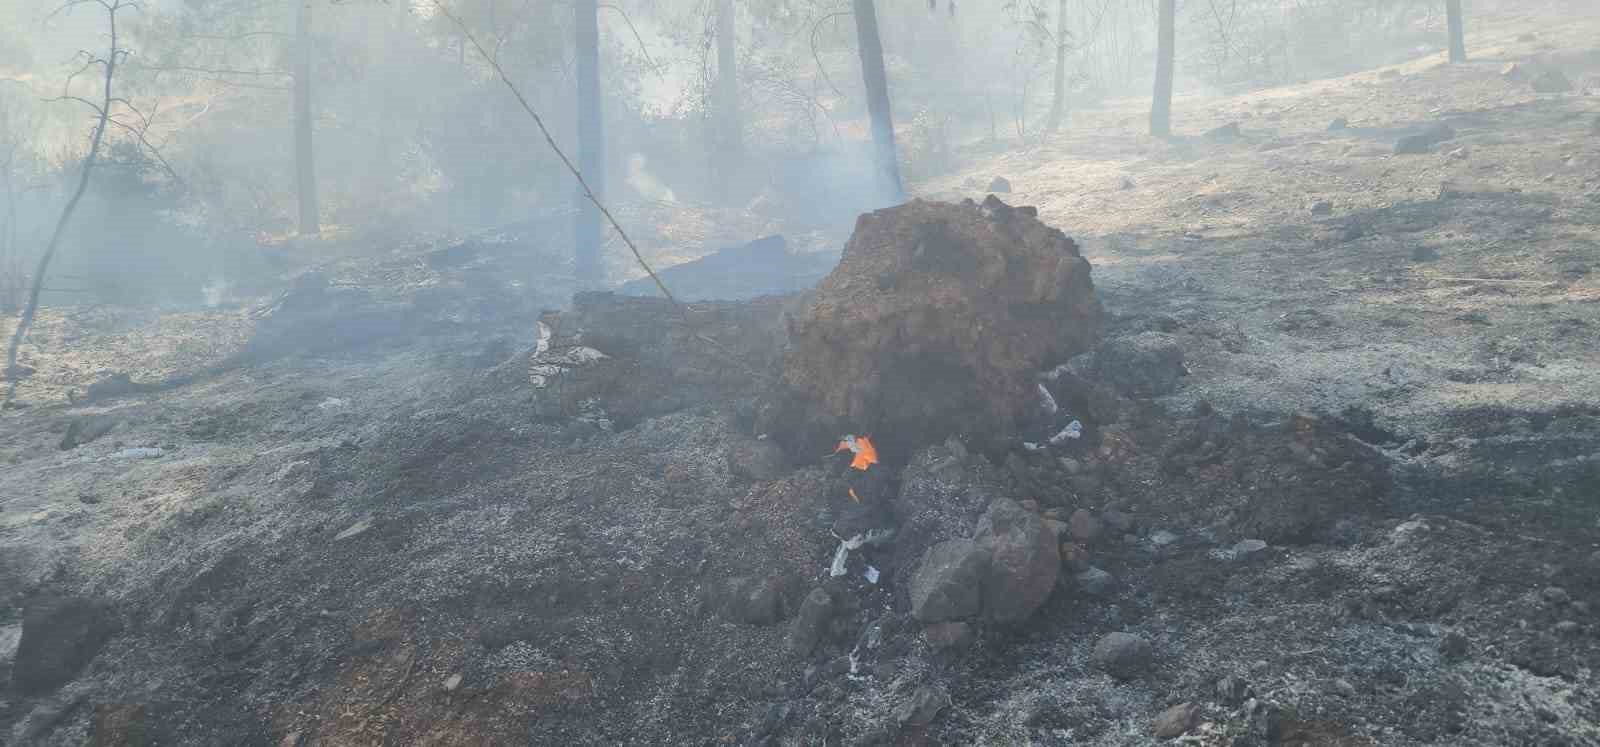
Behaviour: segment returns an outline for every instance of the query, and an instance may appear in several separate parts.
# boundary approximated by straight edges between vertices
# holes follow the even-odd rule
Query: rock
[[[1147,331],[1136,335],[1108,340],[1096,349],[1093,354],[1073,362],[1071,366],[1079,376],[1093,380],[1109,382],[1123,395],[1133,397],[1158,397],[1177,390],[1181,378],[1187,375],[1183,351],[1174,336],[1162,332]]]
[[[1348,118],[1340,116],[1334,119],[1330,123],[1326,128],[1328,132],[1336,132],[1348,129],[1350,124]]]
[[[1000,194],[1010,193],[1012,190],[1009,180],[1002,176],[995,176],[990,183],[988,187],[988,192]]]
[[[1313,203],[1309,208],[1311,215],[1322,216],[1331,215],[1334,209],[1334,205],[1331,201],[1325,200],[1321,200]]]
[[[1218,680],[1216,688],[1218,698],[1224,704],[1230,707],[1236,706],[1244,702],[1251,694],[1251,687],[1246,681],[1237,676],[1229,675]]]
[[[1179,536],[1167,530],[1159,530],[1150,535],[1149,541],[1156,547],[1165,547],[1173,544],[1178,541]]]
[[[1092,659],[1095,665],[1116,679],[1125,680],[1134,678],[1149,668],[1152,661],[1153,653],[1150,643],[1139,636],[1120,632],[1115,632],[1103,636],[1096,644],[1093,650]]]
[[[1121,180],[1120,189],[1124,191],[1132,190],[1136,188],[1136,183],[1131,178],[1125,177]]]
[[[1061,562],[1057,541],[1038,515],[1029,512],[1016,502],[1008,499],[995,500],[979,522],[974,535],[975,542],[991,554],[984,577],[982,603],[985,616],[996,621],[1011,622],[1027,619],[1049,597],[1059,574]]]
[[[1198,725],[1201,717],[1201,709],[1196,703],[1188,702],[1167,709],[1154,720],[1153,732],[1155,737],[1162,740],[1173,739],[1183,735]]]
[[[95,414],[74,418],[69,424],[67,430],[58,446],[60,450],[70,450],[98,439],[112,430],[121,420],[120,416],[112,414]]]
[[[983,593],[982,586],[991,561],[991,553],[974,541],[957,539],[945,541],[930,547],[923,557],[911,582],[910,591],[913,617],[922,622],[938,622],[976,615],[982,608]]]
[[[1436,145],[1453,139],[1457,136],[1455,130],[1448,125],[1441,123],[1434,123],[1419,133],[1404,136],[1397,141],[1393,151],[1397,155],[1407,155],[1426,154]]]
[[[1566,590],[1560,587],[1547,587],[1540,594],[1541,598],[1544,602],[1553,606],[1559,606],[1567,604],[1571,601],[1571,597]]]
[[[1112,590],[1116,579],[1108,572],[1096,567],[1091,567],[1076,575],[1075,579],[1080,587],[1085,593],[1096,596],[1104,596]]]
[[[1232,551],[1236,557],[1245,557],[1267,549],[1269,545],[1265,541],[1257,539],[1247,539],[1237,543],[1233,546]]]
[[[1103,528],[1102,522],[1090,512],[1081,508],[1074,511],[1068,519],[1068,526],[1069,536],[1075,541],[1082,543],[1090,543],[1098,539],[1102,532]]]
[[[1581,632],[1582,626],[1578,622],[1571,620],[1562,620],[1555,625],[1554,629],[1558,634],[1565,635],[1575,635]]]
[[[1040,408],[1036,374],[1088,349],[1098,333],[1102,313],[1090,279],[1090,267],[1071,239],[1037,220],[1030,208],[1012,208],[991,195],[981,206],[969,200],[957,205],[918,200],[861,216],[839,266],[820,284],[807,306],[789,317],[789,347],[783,362],[783,400],[767,410],[767,428],[793,458],[811,460],[844,433],[872,433],[883,460],[901,463],[919,447],[959,433],[977,450],[997,454]]]
[[[777,576],[763,577],[743,577],[732,579],[726,584],[720,610],[722,617],[731,622],[764,625],[772,624],[781,618],[783,582]]]
[[[1052,535],[1059,540],[1070,538],[1070,525],[1066,522],[1046,516],[1043,520],[1045,525]]]
[[[1132,515],[1121,511],[1112,510],[1101,513],[1101,518],[1107,526],[1117,532],[1124,533],[1128,532],[1134,528],[1134,519]]]
[[[1326,691],[1330,694],[1345,698],[1354,698],[1357,694],[1356,689],[1352,683],[1342,678],[1336,678],[1326,683]]]
[[[1532,89],[1537,93],[1549,94],[1566,93],[1574,90],[1574,86],[1570,79],[1560,70],[1547,69],[1534,76],[1530,82]]]
[[[446,678],[442,684],[443,688],[446,692],[454,692],[459,688],[463,681],[463,676],[459,673],[455,673]]]
[[[1240,126],[1237,122],[1232,122],[1212,129],[1204,133],[1203,137],[1210,140],[1227,140],[1236,139],[1242,136],[1242,132]]]
[[[149,729],[147,708],[143,705],[122,703],[101,703],[94,707],[92,736],[88,747],[143,747],[157,743]]]
[[[943,650],[965,648],[975,640],[975,632],[969,623],[958,621],[949,621],[931,624],[922,631],[929,645],[934,648]]]
[[[1520,62],[1508,62],[1500,69],[1500,75],[1508,81],[1517,82],[1525,81],[1531,77],[1528,66]]]
[[[1243,710],[1246,721],[1245,736],[1249,745],[1277,745],[1282,736],[1284,718],[1282,708],[1274,703],[1257,699],[1252,699],[1244,705]],[[1235,744],[1244,747],[1237,740]]]
[[[80,597],[46,597],[34,599],[24,607],[21,639],[13,666],[12,679],[17,689],[25,694],[40,694],[51,691],[72,680],[99,652],[102,646],[121,629],[108,602]]]
[[[1412,260],[1418,262],[1429,262],[1438,260],[1441,256],[1437,249],[1426,245],[1420,245],[1413,248],[1411,255]]]
[[[927,725],[933,721],[943,709],[950,705],[951,699],[942,687],[925,685],[916,690],[911,697],[896,708],[894,716],[897,723],[904,727],[915,727]]]
[[[730,474],[736,477],[756,481],[769,481],[777,479],[790,471],[791,465],[780,447],[769,439],[735,438],[730,442],[728,450],[728,466]]]
[[[827,591],[821,588],[814,588],[801,603],[800,609],[792,625],[788,640],[789,649],[796,657],[807,658],[821,639],[834,612],[834,603]]]

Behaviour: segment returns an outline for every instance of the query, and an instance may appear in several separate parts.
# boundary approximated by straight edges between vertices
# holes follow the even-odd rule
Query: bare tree
[[[85,64],[67,80],[61,99],[77,101],[86,105],[95,113],[95,123],[88,152],[84,159],[78,184],[59,216],[46,247],[36,265],[23,313],[11,338],[7,353],[5,374],[10,384],[0,410],[9,405],[15,396],[18,383],[24,373],[17,363],[20,347],[36,316],[44,278],[57,251],[63,234],[87,189],[111,118],[112,105],[120,100],[113,97],[113,84],[118,63],[127,57],[128,52],[120,47],[116,17],[121,10],[136,6],[135,0],[71,0],[57,12],[62,12],[77,6],[93,4],[103,8],[106,14],[109,37],[109,52],[104,58],[84,51]],[[72,82],[77,75],[96,67],[103,70],[103,92],[99,103],[69,94]]]
[[[1068,49],[1068,39],[1067,22],[1068,0],[1059,0],[1058,4],[1056,30],[1054,34],[1055,54],[1054,88],[1051,108],[1046,122],[1045,131],[1053,134],[1058,130],[1065,113],[1066,103],[1066,57]]]
[[[899,172],[892,117],[881,39],[873,0],[854,0],[854,13],[856,22],[859,50],[875,149],[875,170],[881,186],[898,201],[904,194]]]
[[[735,12],[733,0],[717,0],[716,34],[718,67],[717,87],[717,119],[719,134],[719,155],[725,167],[734,167],[738,164],[742,150],[742,120],[739,108],[739,93],[737,73]]]
[[[1160,0],[1158,26],[1157,68],[1150,121],[1151,136],[1166,137],[1171,135],[1171,114],[1175,60],[1175,28],[1176,0]]]
[[[1467,55],[1464,40],[1464,20],[1461,0],[1446,0],[1447,20],[1449,39],[1449,60],[1453,63],[1463,63],[1467,61]]]
[[[315,174],[311,98],[310,0],[294,0],[296,7],[293,66],[294,132],[299,234],[312,235],[320,233],[318,200]]]
[[[598,5],[596,0],[575,0],[574,7],[576,54],[578,157],[578,168],[588,180],[588,188],[579,193],[575,232],[575,264],[578,287],[585,290],[598,288],[603,280],[600,259],[601,233],[600,213],[596,204],[604,195],[604,147],[599,76],[599,52]]]

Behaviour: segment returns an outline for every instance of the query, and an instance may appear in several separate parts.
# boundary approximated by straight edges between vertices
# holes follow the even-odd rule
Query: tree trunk
[[[604,190],[603,130],[599,74],[598,0],[577,0],[574,4],[577,58],[576,62],[579,169],[597,200],[603,198]],[[575,229],[575,258],[576,280],[580,290],[598,289],[603,281],[600,259],[601,227],[599,209],[580,189],[576,196],[577,210]]]
[[[1046,133],[1053,134],[1058,131],[1065,113],[1066,101],[1067,7],[1067,0],[1059,0],[1056,30],[1056,49],[1053,99],[1045,129]]]
[[[1171,113],[1175,59],[1175,0],[1160,0],[1157,59],[1157,68],[1150,123],[1151,136],[1168,137],[1171,133]]]
[[[0,403],[0,411],[9,406],[15,396],[22,373],[17,364],[20,348],[36,316],[44,279],[67,226],[87,189],[100,152],[109,120],[109,112],[113,102],[113,81],[121,54],[115,17],[121,5],[112,5],[107,8],[110,47],[108,56],[104,62],[104,82],[102,99],[97,111],[97,118],[91,141],[91,147],[85,158],[78,185],[59,216],[46,247],[35,268],[26,304],[9,343],[4,373],[9,383],[7,394]]]
[[[716,115],[718,134],[718,156],[725,171],[722,185],[726,188],[728,179],[738,167],[742,150],[742,121],[739,109],[736,52],[735,14],[733,0],[718,0],[716,25],[718,66]]]
[[[881,41],[873,0],[854,0],[854,12],[858,35],[858,44],[875,148],[875,169],[880,188],[896,202],[900,202],[904,194],[898,167],[890,102]]]
[[[1463,63],[1467,61],[1467,57],[1464,40],[1464,21],[1461,0],[1446,0],[1449,41],[1449,58],[1451,63]]]
[[[295,0],[297,5],[294,60],[294,131],[298,206],[298,225],[300,235],[320,234],[318,199],[314,163],[311,93],[310,0]]]

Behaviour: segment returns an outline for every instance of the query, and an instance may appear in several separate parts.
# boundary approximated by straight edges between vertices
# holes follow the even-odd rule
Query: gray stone
[[[1165,547],[1178,541],[1178,535],[1166,530],[1159,530],[1150,535],[1150,542],[1157,547]]]
[[[1245,557],[1250,555],[1267,549],[1268,545],[1265,541],[1257,539],[1246,539],[1235,544],[1232,549],[1236,557]]]
[[[933,721],[943,709],[949,706],[951,702],[949,695],[940,687],[926,685],[918,688],[912,696],[895,709],[895,721],[905,727],[914,727],[927,725]]]
[[[1548,604],[1555,606],[1565,605],[1571,601],[1569,593],[1564,589],[1560,587],[1547,587],[1541,593],[1542,599]]]
[[[1327,128],[1327,131],[1334,132],[1345,130],[1349,128],[1350,123],[1347,117],[1338,117],[1330,122]]]
[[[1078,509],[1071,514],[1068,520],[1069,532],[1072,539],[1079,542],[1088,543],[1092,542],[1099,537],[1103,529],[1103,523],[1090,512],[1084,509]]]
[[[1238,138],[1242,136],[1242,132],[1240,126],[1237,122],[1233,122],[1215,128],[1204,133],[1202,137],[1212,140],[1229,140]]]
[[[1421,132],[1402,137],[1396,143],[1394,150],[1395,155],[1409,155],[1424,154],[1430,152],[1435,145],[1454,139],[1456,135],[1456,131],[1448,125],[1441,123],[1436,123],[1429,126]]]
[[[1245,701],[1251,694],[1251,687],[1244,679],[1229,674],[1219,680],[1216,687],[1218,699],[1224,704],[1230,707],[1236,706]]]
[[[1312,215],[1319,216],[1332,215],[1334,208],[1333,202],[1326,200],[1320,200],[1311,204],[1309,209]]]
[[[1136,677],[1150,666],[1153,655],[1152,647],[1149,642],[1138,636],[1120,632],[1114,632],[1102,637],[1095,645],[1092,656],[1095,665],[1115,678],[1124,680]]]
[[[1170,707],[1157,717],[1154,723],[1153,731],[1155,738],[1163,740],[1172,739],[1181,736],[1197,726],[1201,716],[1201,709],[1197,704],[1189,702]]]
[[[782,580],[776,577],[743,577],[728,581],[720,610],[723,618],[731,622],[766,625],[776,622],[781,617],[782,597]]]
[[[1039,517],[1011,499],[1000,499],[993,502],[980,520],[974,536],[975,541],[991,554],[983,582],[982,605],[986,616],[997,621],[1018,621],[1028,618],[1050,596],[1060,571],[1061,560],[1058,542]]]
[[[834,602],[828,593],[823,588],[814,588],[801,604],[799,612],[792,625],[788,641],[789,650],[795,655],[803,658],[809,656],[821,638],[834,612]]]
[[[42,597],[31,602],[24,608],[21,638],[13,665],[12,680],[17,689],[24,694],[40,694],[51,691],[72,680],[99,652],[102,646],[121,629],[108,602],[80,597]]]
[[[930,646],[936,649],[953,649],[964,648],[972,643],[975,638],[975,632],[970,624],[960,621],[948,621],[929,625],[923,630],[924,635]]]
[[[994,176],[987,190],[992,193],[1010,193],[1012,190],[1009,180],[1002,176]]]
[[[1135,335],[1107,340],[1083,364],[1088,378],[1109,382],[1123,395],[1137,397],[1151,397],[1169,394],[1178,388],[1180,378],[1187,375],[1183,351],[1174,336],[1161,332],[1147,331]]]
[[[911,582],[910,591],[913,617],[922,622],[937,622],[972,616],[980,611],[982,603],[982,583],[991,561],[990,552],[972,540],[948,540],[930,547],[925,553]]]
[[[776,480],[791,471],[791,466],[786,456],[778,445],[769,440],[763,439],[737,438],[730,443],[728,451],[728,466],[730,474],[736,477],[756,481],[767,481]]]
[[[1553,69],[1547,69],[1532,78],[1530,84],[1535,92],[1549,94],[1570,92],[1575,89],[1573,83],[1563,72]]]
[[[1096,596],[1103,596],[1110,592],[1114,585],[1115,581],[1114,577],[1108,572],[1096,567],[1092,567],[1076,575],[1075,579],[1080,587],[1085,593]]]

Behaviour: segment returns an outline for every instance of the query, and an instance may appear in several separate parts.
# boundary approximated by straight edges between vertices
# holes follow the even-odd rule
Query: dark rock
[[[1429,153],[1435,145],[1454,139],[1456,135],[1456,131],[1448,125],[1441,123],[1434,123],[1419,133],[1404,136],[1397,141],[1393,151],[1397,155],[1412,155]]]
[[[930,646],[936,649],[957,649],[964,648],[972,643],[977,635],[970,624],[960,621],[948,621],[929,625],[923,630],[924,635]]]
[[[1090,372],[1089,377],[1112,383],[1122,394],[1132,397],[1155,397],[1171,393],[1177,389],[1181,378],[1187,375],[1182,348],[1172,335],[1153,331],[1107,341],[1081,362],[1075,362],[1074,366],[1086,366]]]
[[[1234,744],[1238,747],[1267,747],[1278,744],[1283,735],[1284,714],[1281,707],[1271,702],[1254,699],[1245,704],[1243,709],[1246,722],[1244,740],[1236,740]]]
[[[736,477],[757,481],[769,481],[777,479],[791,470],[791,465],[780,447],[769,439],[735,438],[730,442],[728,452],[728,466],[730,474]]]
[[[982,598],[983,611],[988,618],[1005,622],[1019,621],[1027,618],[1049,597],[1059,574],[1061,562],[1057,541],[1038,515],[1026,510],[1017,502],[1007,499],[995,500],[979,522],[974,535],[975,542],[991,554],[984,576]]]
[[[59,450],[70,450],[98,439],[112,430],[120,421],[120,417],[113,414],[96,414],[74,418],[69,424],[67,430],[58,446]]]
[[[1571,600],[1569,593],[1564,589],[1560,587],[1547,587],[1540,594],[1542,600],[1547,604],[1554,606],[1559,606],[1568,604]]]
[[[148,725],[147,707],[137,704],[99,704],[94,708],[93,727],[89,747],[143,747],[156,743]]]
[[[1122,533],[1126,533],[1134,528],[1134,519],[1132,515],[1121,511],[1112,510],[1101,513],[1101,517],[1105,524],[1115,531]]]
[[[1555,625],[1554,629],[1558,634],[1565,635],[1575,635],[1581,632],[1582,628],[1581,624],[1572,620],[1562,620]]]
[[[1068,534],[1075,541],[1083,543],[1090,543],[1098,539],[1102,532],[1103,528],[1102,522],[1090,512],[1084,509],[1076,509],[1068,519]]]
[[[942,710],[950,705],[951,699],[944,689],[937,686],[925,685],[917,689],[910,698],[897,707],[894,715],[896,722],[904,727],[924,726],[932,722]]]
[[[959,206],[920,200],[861,216],[839,266],[821,283],[805,308],[789,317],[789,347],[783,365],[784,400],[772,410],[769,431],[795,459],[812,459],[844,433],[872,433],[883,460],[902,463],[919,447],[959,433],[984,451],[997,454],[1039,406],[1036,374],[1088,348],[1099,331],[1101,312],[1090,278],[1090,269],[1074,242],[1060,232],[991,196],[982,207],[969,200]],[[881,290],[876,278],[887,273],[895,278],[892,289]]]
[[[1344,117],[1338,117],[1331,121],[1327,127],[1327,131],[1332,132],[1342,131],[1348,129],[1350,124],[1348,118]]]
[[[1153,732],[1155,737],[1162,740],[1173,739],[1183,735],[1198,725],[1201,717],[1201,710],[1198,704],[1189,702],[1173,706],[1162,713],[1156,718],[1153,727]]]
[[[922,622],[938,622],[976,615],[982,607],[984,581],[991,561],[990,552],[972,540],[948,540],[930,547],[924,556],[911,582],[910,591],[913,617]]]
[[[1252,690],[1249,684],[1243,679],[1237,676],[1229,675],[1218,680],[1216,688],[1219,700],[1224,704],[1230,707],[1238,706],[1251,696]]]
[[[1411,255],[1412,260],[1418,262],[1429,262],[1438,260],[1441,256],[1437,249],[1426,245],[1420,245],[1413,248]]]
[[[1003,194],[1012,192],[1012,188],[1009,180],[1002,176],[997,176],[992,179],[987,190],[992,193]]]
[[[21,639],[13,666],[12,679],[18,690],[26,694],[39,694],[54,690],[74,678],[99,652],[102,646],[121,629],[109,603],[89,598],[43,596],[32,601],[24,607]]]
[[[1546,69],[1533,77],[1530,82],[1532,88],[1536,93],[1553,94],[1570,92],[1575,89],[1572,82],[1561,70]]]
[[[726,585],[720,609],[723,618],[731,622],[759,625],[767,625],[778,621],[781,617],[783,583],[779,577],[745,577],[732,579]]]
[[[1150,643],[1139,636],[1120,632],[1115,632],[1103,636],[1096,644],[1093,650],[1092,659],[1095,665],[1115,678],[1125,680],[1134,678],[1148,669],[1152,662],[1153,652]]]
[[[788,641],[789,650],[797,656],[803,658],[809,656],[821,638],[834,612],[834,603],[827,591],[821,588],[814,588],[801,603],[800,609],[792,625]]]
[[[1324,216],[1331,215],[1334,209],[1334,205],[1331,201],[1321,200],[1313,203],[1310,207],[1311,214],[1317,216]]]
[[[1203,134],[1204,138],[1212,140],[1228,140],[1240,138],[1242,134],[1240,126],[1237,122],[1233,122],[1218,127],[1208,131]]]
[[[134,382],[127,373],[118,372],[109,374],[88,386],[84,396],[78,403],[90,403],[102,400],[156,391],[162,388],[160,384]]]

